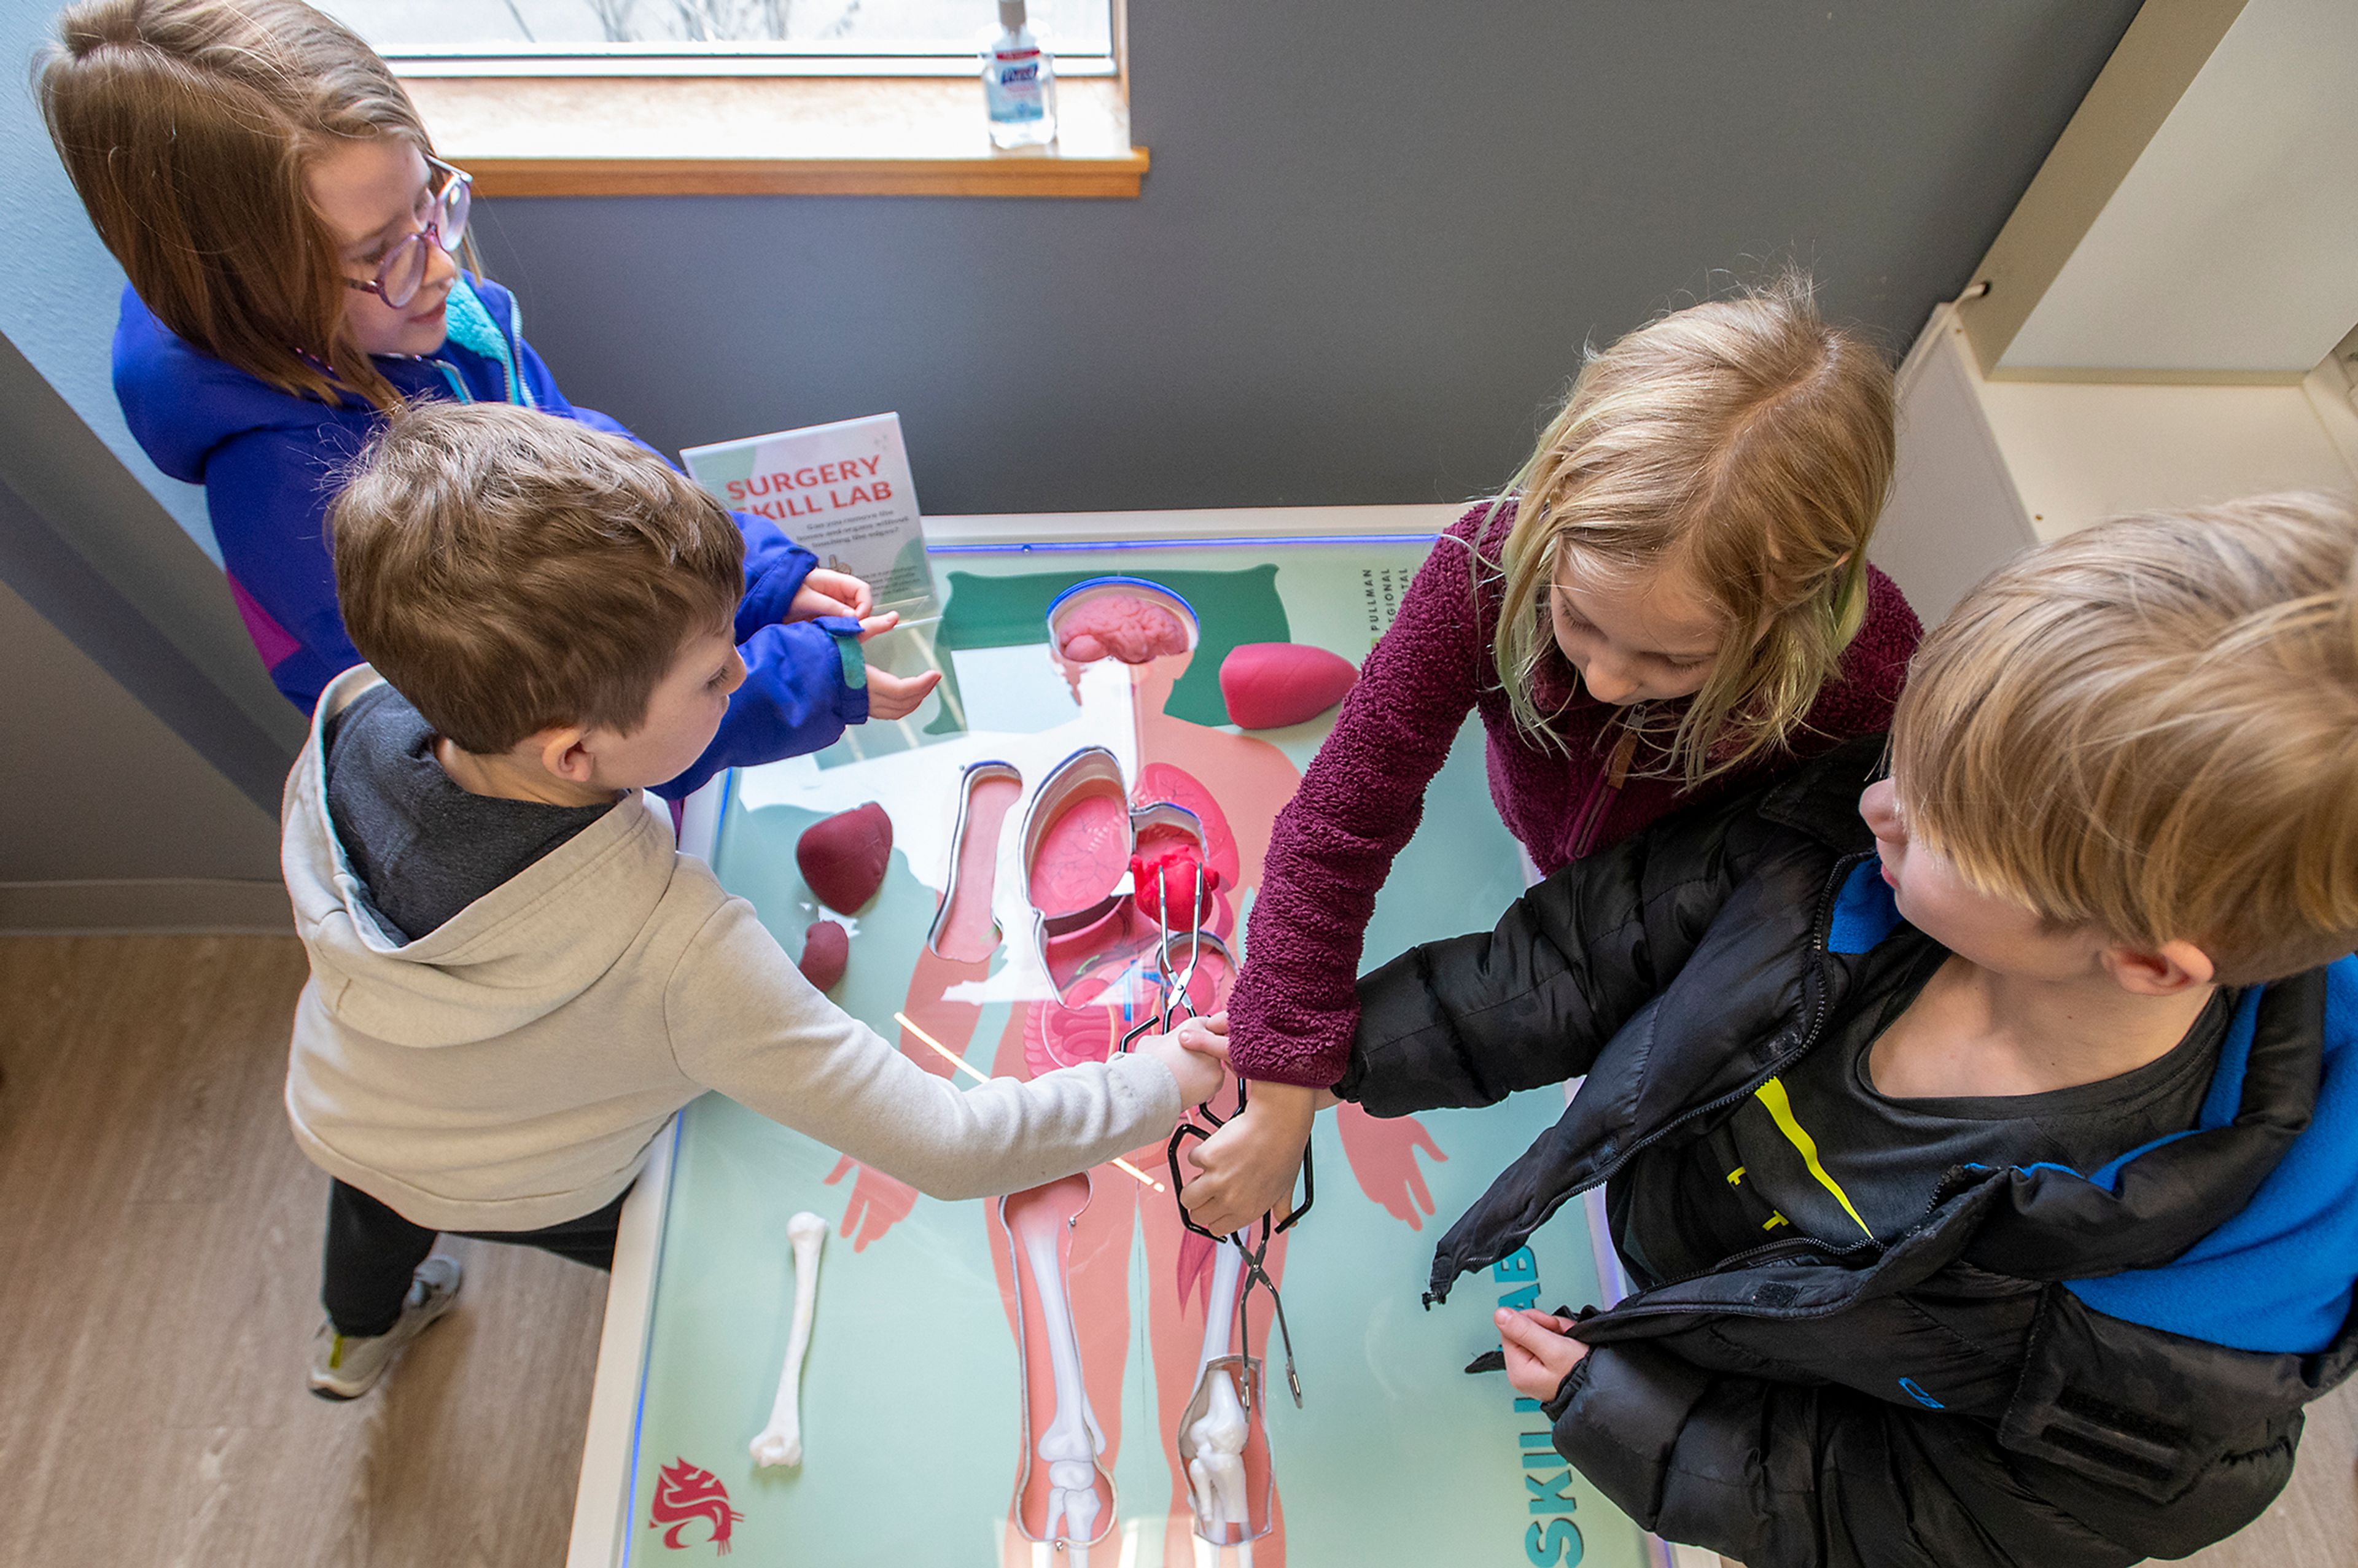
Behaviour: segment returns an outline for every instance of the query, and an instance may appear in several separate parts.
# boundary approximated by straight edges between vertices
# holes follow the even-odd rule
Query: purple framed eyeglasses
[[[398,309],[411,303],[422,287],[428,269],[429,245],[438,245],[447,253],[456,253],[463,239],[471,204],[471,176],[430,156],[424,161],[441,177],[441,183],[429,199],[428,211],[422,226],[392,243],[371,280],[345,278],[348,287],[375,294],[389,307]]]

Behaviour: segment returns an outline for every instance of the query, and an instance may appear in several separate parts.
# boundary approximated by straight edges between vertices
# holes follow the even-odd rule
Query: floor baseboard
[[[292,935],[293,925],[287,893],[280,881],[185,878],[107,881],[0,881],[0,935],[118,934],[131,933]]]

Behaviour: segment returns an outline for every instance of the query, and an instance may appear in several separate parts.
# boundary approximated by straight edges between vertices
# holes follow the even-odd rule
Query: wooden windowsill
[[[1148,151],[1130,144],[1128,107],[1118,78],[1076,78],[1059,81],[1059,140],[1049,148],[996,150],[988,140],[979,82],[968,79],[881,78],[535,78],[411,77],[405,83],[426,121],[440,156],[470,171],[485,196],[665,195],[669,194],[886,195],[1136,198],[1149,165]]]

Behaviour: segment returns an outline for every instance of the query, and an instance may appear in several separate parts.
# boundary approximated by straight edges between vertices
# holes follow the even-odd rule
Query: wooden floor
[[[295,1150],[280,1103],[288,1022],[306,969],[291,937],[0,937],[0,1563],[33,1568],[86,1564],[271,1568],[417,1568],[425,1563],[524,1568],[563,1562],[603,1301],[604,1275],[522,1249],[445,1242],[468,1268],[459,1307],[406,1352],[377,1391],[348,1406],[323,1402],[305,1391],[327,1183]]]
[[[563,1561],[603,1295],[603,1276],[525,1249],[445,1242],[469,1269],[460,1307],[412,1347],[378,1391],[349,1406],[313,1400],[301,1383],[317,1309],[317,1257],[327,1182],[296,1152],[279,1104],[287,1023],[305,970],[298,945],[280,938],[0,937],[0,1564],[280,1568],[535,1568]],[[2234,1540],[2188,1560],[2202,1568],[2324,1568],[2358,1559],[2358,1380],[2312,1408],[2296,1480],[2266,1518]]]

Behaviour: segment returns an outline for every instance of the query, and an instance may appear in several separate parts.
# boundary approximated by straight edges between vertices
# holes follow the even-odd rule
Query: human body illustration
[[[1182,1227],[1173,1195],[1101,1169],[1069,1238],[1071,1309],[1090,1410],[1105,1431],[1104,1467],[1111,1470],[1126,1440],[1171,1444],[1196,1384],[1205,1309],[1216,1266],[1215,1248]],[[1245,898],[1257,884],[1271,827],[1300,778],[1285,754],[1266,741],[1171,717],[1164,708],[1194,654],[1160,654],[1128,668],[1140,760],[1127,796],[1130,806],[1169,802],[1200,820],[1211,889],[1201,928],[1216,940],[1233,940]],[[1059,1001],[1035,998],[1011,1007],[988,1068],[996,1076],[1034,1078],[1064,1061],[1104,1061],[1131,1022],[1097,999],[1114,977],[1111,970],[1085,977]],[[944,998],[963,982],[979,982],[991,971],[990,959],[957,961],[926,950],[919,953],[905,996],[908,1018],[955,1052],[967,1047],[984,1010],[977,1003]],[[841,1229],[859,1248],[873,1244],[911,1211],[916,1195],[903,1184],[845,1159],[827,1178],[850,1186]],[[1144,1303],[1159,1400],[1152,1432],[1125,1433],[1120,1423],[1123,1387],[1135,1335],[1127,1260],[1142,1238],[1151,1284]],[[1170,1518],[1165,1561],[1190,1563],[1192,1492],[1184,1466],[1174,1458],[1171,1494],[1160,1510]],[[1206,960],[1189,992],[1197,1011],[1217,1014],[1234,979],[1233,965]],[[1015,1261],[1003,1241],[992,1249],[1012,1329],[1019,1285]],[[1414,1122],[1370,1123],[1389,1134],[1381,1147],[1433,1146]],[[1163,1172],[1165,1147],[1160,1140],[1126,1156],[1141,1171]],[[903,1048],[927,1072],[952,1071],[930,1048],[904,1038]],[[1257,1568],[1283,1568],[1282,1534],[1261,1543]],[[1268,1251],[1266,1269],[1281,1284],[1286,1247],[1282,1238]],[[1413,1205],[1410,1181],[1395,1176],[1390,1185],[1399,1201]],[[1026,1539],[1011,1519],[1009,1552],[1020,1555]],[[1005,941],[1028,941],[1028,934],[1002,933]],[[1215,1100],[1233,1102],[1232,1082]]]

